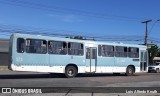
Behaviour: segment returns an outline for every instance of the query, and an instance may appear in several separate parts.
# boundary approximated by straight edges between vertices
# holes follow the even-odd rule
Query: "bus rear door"
[[[147,71],[148,61],[147,57],[148,59],[147,54],[147,52],[145,51],[141,51],[141,56],[140,61],[141,59],[140,64],[140,69],[143,73],[143,71]]]

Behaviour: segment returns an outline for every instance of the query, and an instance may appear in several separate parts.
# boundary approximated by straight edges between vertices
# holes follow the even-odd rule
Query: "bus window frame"
[[[63,41],[50,40],[48,41],[48,54],[53,54],[53,55],[67,55],[68,54],[67,49],[69,48],[67,47],[67,42]],[[53,45],[51,46],[51,44],[49,44],[49,43],[51,43],[51,42],[54,43],[55,41],[57,43],[61,42],[62,43],[62,46],[61,47],[58,46],[58,47],[56,47],[56,49],[57,50],[56,53],[53,52],[53,48],[55,47]],[[65,43],[66,48],[64,47],[64,43]],[[51,47],[52,49],[50,50]],[[53,46],[53,47],[52,46]]]
[[[16,45],[16,49],[18,53],[24,53],[25,51],[26,46],[25,45],[25,39],[24,38],[17,38]],[[19,39],[22,39],[20,40],[24,39],[23,40],[23,45],[19,46]],[[22,42],[21,43],[22,45]],[[23,47],[22,48],[22,46],[23,46]]]
[[[68,45],[68,55],[75,55],[75,56],[84,56],[84,44],[80,42],[68,42],[67,46]],[[69,45],[70,44],[72,43],[72,44],[82,44],[80,45],[82,48],[81,49],[77,49],[77,48],[71,48],[71,45]],[[71,54],[70,51],[74,50],[74,51],[78,51],[79,54],[73,54],[73,53],[76,53],[74,52]],[[79,53],[79,51],[82,51]],[[81,55],[80,53],[82,53]],[[69,48],[70,47],[70,48]]]
[[[115,55],[114,54],[114,50],[115,50],[113,45],[101,45],[101,56],[104,57],[114,57]],[[112,50],[107,50],[110,49]]]
[[[114,50],[115,54],[115,57],[122,57],[127,58],[128,56],[128,49],[127,46],[115,46],[115,52]],[[123,48],[123,50],[119,50],[119,48]],[[118,47],[118,51],[117,49]],[[125,50],[126,48],[127,50]]]
[[[44,39],[34,39],[34,38],[28,38],[26,39],[26,44],[25,45],[26,45],[26,53],[31,53],[31,54],[47,54],[47,50],[48,48],[47,48],[47,40],[44,40]],[[37,43],[41,43],[41,46],[38,46],[38,44],[37,44],[37,46],[35,44],[37,42]],[[31,40],[36,40],[34,41],[34,44],[31,44]],[[38,49],[37,48],[40,47],[40,52],[36,52]],[[42,52],[43,51],[43,47],[45,47],[45,51],[44,52]],[[29,45],[28,45],[28,41],[27,40],[30,40]],[[30,46],[32,51],[34,52],[32,52],[30,51]],[[42,46],[43,44],[44,43],[45,46]],[[29,47],[29,52],[27,49]],[[45,41],[45,44],[44,41]],[[34,48],[34,51],[33,51]],[[32,41],[33,42],[33,41]],[[38,41],[38,42],[37,41]],[[43,42],[43,43],[42,43]],[[32,48],[33,48],[33,49]]]
[[[139,53],[140,51],[138,47],[132,47],[128,47],[128,57],[131,58],[139,58]],[[137,49],[136,50],[136,53],[135,51],[131,51],[131,48]],[[134,49],[132,49],[132,50],[133,50]],[[138,56],[137,57],[137,55],[138,55]]]

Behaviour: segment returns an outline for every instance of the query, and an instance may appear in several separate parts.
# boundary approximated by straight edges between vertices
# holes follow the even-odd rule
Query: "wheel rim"
[[[73,76],[74,74],[74,70],[73,69],[69,69],[68,72],[68,76]]]
[[[157,69],[156,71],[158,74],[159,70],[159,69]]]
[[[129,69],[128,72],[130,74],[132,74],[133,70],[132,72],[132,69]]]

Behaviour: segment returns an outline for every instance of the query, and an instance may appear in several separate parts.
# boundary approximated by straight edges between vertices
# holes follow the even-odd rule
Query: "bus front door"
[[[141,51],[141,56],[140,60],[141,58],[140,65],[140,70],[143,71],[147,71],[147,67],[148,65],[147,62],[148,64],[148,60],[147,57],[148,59],[147,52],[146,51]]]
[[[96,72],[97,56],[97,48],[93,47],[89,47],[87,48],[86,49],[86,72]]]

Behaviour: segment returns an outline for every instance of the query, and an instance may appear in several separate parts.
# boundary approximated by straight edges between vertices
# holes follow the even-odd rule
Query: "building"
[[[0,39],[0,66],[7,66],[9,63],[9,40],[7,39]]]

